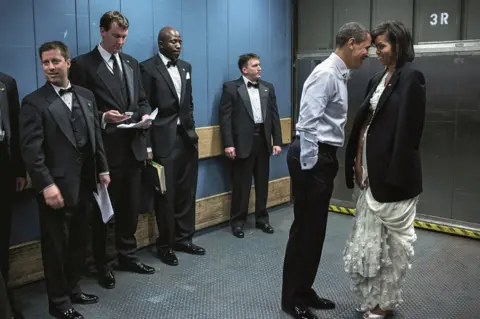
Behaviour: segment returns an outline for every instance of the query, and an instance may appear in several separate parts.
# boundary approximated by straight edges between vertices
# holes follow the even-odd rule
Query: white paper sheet
[[[156,117],[158,112],[158,108],[156,108],[148,117],[140,121],[141,122],[126,124],[120,124],[116,127],[118,128],[122,128],[126,129],[133,128],[146,128],[148,123],[152,122]]]
[[[114,215],[113,207],[112,207],[107,188],[105,185],[99,183],[98,185],[97,183],[97,192],[93,192],[94,197],[98,204],[102,217],[103,222],[106,224]]]

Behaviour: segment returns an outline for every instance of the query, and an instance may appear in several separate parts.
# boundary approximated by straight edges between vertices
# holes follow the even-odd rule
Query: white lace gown
[[[357,187],[355,191],[358,196],[353,226],[349,239],[344,250],[344,258],[345,270],[350,276],[352,283],[352,290],[362,310],[373,310],[378,304],[382,310],[392,310],[402,303],[402,289],[407,270],[411,268],[411,263],[414,253],[413,244],[417,238],[413,224],[416,213],[416,208],[418,197],[398,202],[388,203],[379,203],[373,198],[370,188],[361,190]],[[370,99],[371,109],[374,112],[384,88],[385,76]],[[364,134],[364,142],[362,154],[363,182],[368,178],[366,155],[366,144],[367,128]]]

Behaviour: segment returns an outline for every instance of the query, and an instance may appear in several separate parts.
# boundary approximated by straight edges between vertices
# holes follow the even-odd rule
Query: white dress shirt
[[[259,89],[252,86],[248,87],[248,82],[257,83],[251,81],[244,76],[242,76],[244,80],[250,99],[251,104],[254,118],[254,123],[256,124],[260,124],[264,121],[261,108],[261,102],[260,98]]]
[[[66,88],[59,87],[51,83],[52,87],[53,87],[57,94],[63,101],[66,105],[71,112],[72,110],[72,102],[73,96],[72,92],[67,92],[62,95],[59,93],[61,89],[68,89],[71,87],[71,83],[69,81],[68,84]]]
[[[171,61],[172,60],[168,58],[161,53],[159,51],[158,54],[162,61],[166,67],[169,73],[175,88],[177,95],[179,102],[181,98],[181,77],[177,66],[172,66],[167,67],[167,63]],[[180,125],[180,120],[181,119],[177,118],[177,125]]]
[[[318,146],[318,142],[338,147],[344,146],[344,127],[347,119],[348,101],[347,81],[349,75],[349,71],[341,58],[333,52],[329,57],[320,64],[316,66],[305,82],[303,88],[300,104],[299,118],[296,127],[297,134],[300,138],[300,161],[304,170],[312,168],[317,163]]]

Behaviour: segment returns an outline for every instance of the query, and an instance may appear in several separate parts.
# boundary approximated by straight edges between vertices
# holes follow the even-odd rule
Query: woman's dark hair
[[[374,42],[376,38],[381,35],[386,35],[388,42],[391,44],[393,52],[396,54],[397,60],[397,66],[401,65],[406,62],[411,62],[414,60],[415,56],[412,37],[410,31],[406,28],[402,22],[394,20],[386,21],[379,24],[375,28],[371,33],[372,38],[372,42]]]

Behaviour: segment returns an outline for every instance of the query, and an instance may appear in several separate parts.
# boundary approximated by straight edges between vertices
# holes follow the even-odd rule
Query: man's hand
[[[276,155],[280,153],[281,151],[281,147],[279,146],[273,146],[273,155]]]
[[[131,116],[124,114],[122,114],[116,110],[110,110],[106,112],[105,111],[104,116],[105,122],[110,123],[117,123],[124,120],[128,119]]]
[[[108,187],[111,181],[109,174],[102,174],[104,175],[99,175],[99,179],[100,183],[106,187]]]
[[[150,127],[152,124],[151,120],[150,122],[145,123],[143,126],[146,128]],[[142,117],[142,121],[148,118],[149,118],[150,115],[148,114],[144,114]]]
[[[23,191],[26,185],[26,178],[22,177],[17,177],[16,180],[16,192],[20,192]]]
[[[64,207],[64,200],[58,187],[54,184],[43,190],[43,192],[44,198],[47,205],[54,209],[60,209]]]
[[[235,160],[236,155],[235,148],[233,147],[228,147],[224,149],[224,151],[227,157],[233,160],[234,158]]]

